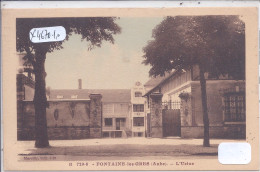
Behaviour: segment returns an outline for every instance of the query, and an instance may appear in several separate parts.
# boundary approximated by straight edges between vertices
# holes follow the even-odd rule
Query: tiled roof
[[[164,76],[161,76],[153,77],[144,84],[144,86],[148,86],[149,87],[153,86],[153,87],[157,85],[162,81],[171,75],[173,72],[166,72]]]
[[[145,88],[147,85],[148,87],[155,86],[161,82],[165,77],[166,79],[166,74],[165,76],[161,76],[153,77],[144,84]]]
[[[77,99],[89,99],[89,95],[92,94],[101,94],[102,96],[102,102],[111,103],[126,103],[131,102],[131,90],[129,89],[54,89],[50,91],[50,100],[57,99],[57,96],[63,96],[63,99],[74,99],[70,97],[76,95],[77,95]]]
[[[155,90],[158,86],[162,84],[170,78],[179,71],[173,70],[174,71],[165,73],[165,75],[161,77],[160,75],[159,77],[161,78],[158,78],[158,80],[151,81],[150,80],[145,84],[145,87],[147,83],[149,84],[148,82],[150,81],[150,83],[151,84],[155,84],[150,86],[154,87],[153,88],[147,91],[144,96],[147,96],[148,95]]]

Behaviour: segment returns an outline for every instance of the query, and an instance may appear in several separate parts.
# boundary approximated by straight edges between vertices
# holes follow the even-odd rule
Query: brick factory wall
[[[207,81],[207,93],[208,111],[210,126],[210,138],[237,138],[242,139],[246,137],[246,128],[245,124],[225,124],[223,114],[222,96],[220,92],[221,89],[229,89],[234,90],[237,85],[241,89],[245,88],[245,81],[223,80],[219,80],[217,81]],[[186,138],[202,138],[204,130],[203,125],[203,114],[201,100],[201,96],[200,85],[199,81],[193,81],[191,84],[192,91],[191,94],[191,98],[186,101],[182,100],[181,105],[181,119],[182,119],[181,137]]]
[[[218,125],[222,126],[224,121],[223,120],[223,112],[222,99],[222,95],[220,94],[220,90],[223,89],[235,88],[235,86],[239,86],[241,90],[241,88],[245,88],[245,84],[243,81],[223,80],[220,80],[216,81],[207,81],[207,96],[208,112],[210,124],[214,126]],[[192,109],[192,115],[194,119],[193,122],[193,126],[199,126],[203,125],[203,113],[202,109],[201,98],[200,83],[198,82],[193,82],[191,83],[192,91],[191,96]]]

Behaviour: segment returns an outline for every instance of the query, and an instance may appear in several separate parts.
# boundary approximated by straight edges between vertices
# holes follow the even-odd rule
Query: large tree
[[[202,107],[203,111],[204,133],[204,137],[203,146],[210,146],[209,139],[209,123],[207,103],[206,83],[205,72],[210,76],[208,77],[217,79],[221,75],[225,75],[227,74],[234,79],[245,79],[245,25],[239,16],[176,16],[174,17],[167,17],[158,25],[154,28],[152,36],[153,38],[144,49],[144,64],[152,66],[149,72],[150,76],[155,76],[162,75],[173,70],[188,70],[197,65],[199,68],[199,77],[201,88]]]
[[[102,41],[108,41],[114,43],[113,35],[117,34],[121,32],[121,28],[114,21],[118,18],[110,17],[98,17],[80,18],[75,18],[20,18],[16,20],[16,45],[17,52],[25,52],[24,61],[25,59],[25,65],[29,65],[33,67],[33,71],[35,75],[35,92],[34,96],[35,118],[35,147],[48,147],[49,145],[47,130],[46,112],[46,108],[48,105],[46,97],[46,91],[45,76],[46,78],[45,66],[46,54],[63,48],[62,46],[63,42],[69,40],[69,37],[73,34],[80,34],[82,37],[82,41],[88,41],[90,46],[86,47],[90,50],[95,47],[101,47]],[[63,26],[66,31],[66,40],[57,42],[37,43],[32,43],[29,37],[29,33],[32,28],[51,27],[54,26]]]

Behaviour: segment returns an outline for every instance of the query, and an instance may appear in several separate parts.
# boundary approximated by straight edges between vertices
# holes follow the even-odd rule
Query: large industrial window
[[[144,104],[134,104],[133,107],[133,112],[144,112]]]
[[[105,118],[105,126],[112,126],[113,122],[112,124],[112,118]]]
[[[133,126],[144,126],[144,117],[134,117],[133,120]]]
[[[245,95],[243,94],[228,94],[224,96],[224,109],[225,121],[228,122],[241,122],[245,121]]]

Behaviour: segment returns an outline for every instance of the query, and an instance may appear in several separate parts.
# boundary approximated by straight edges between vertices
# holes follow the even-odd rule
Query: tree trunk
[[[202,104],[203,114],[204,130],[204,136],[203,145],[204,147],[208,147],[210,146],[209,139],[209,121],[208,114],[207,101],[206,84],[206,80],[204,74],[205,73],[200,65],[200,77],[201,93]]]
[[[48,147],[49,145],[47,130],[46,109],[47,105],[46,90],[45,78],[46,76],[45,67],[45,63],[46,55],[47,51],[40,50],[36,49],[35,56],[36,54],[36,62],[34,67],[35,75],[35,93],[34,97],[35,117],[35,138],[36,142],[35,143],[35,147],[40,148],[44,147]]]

